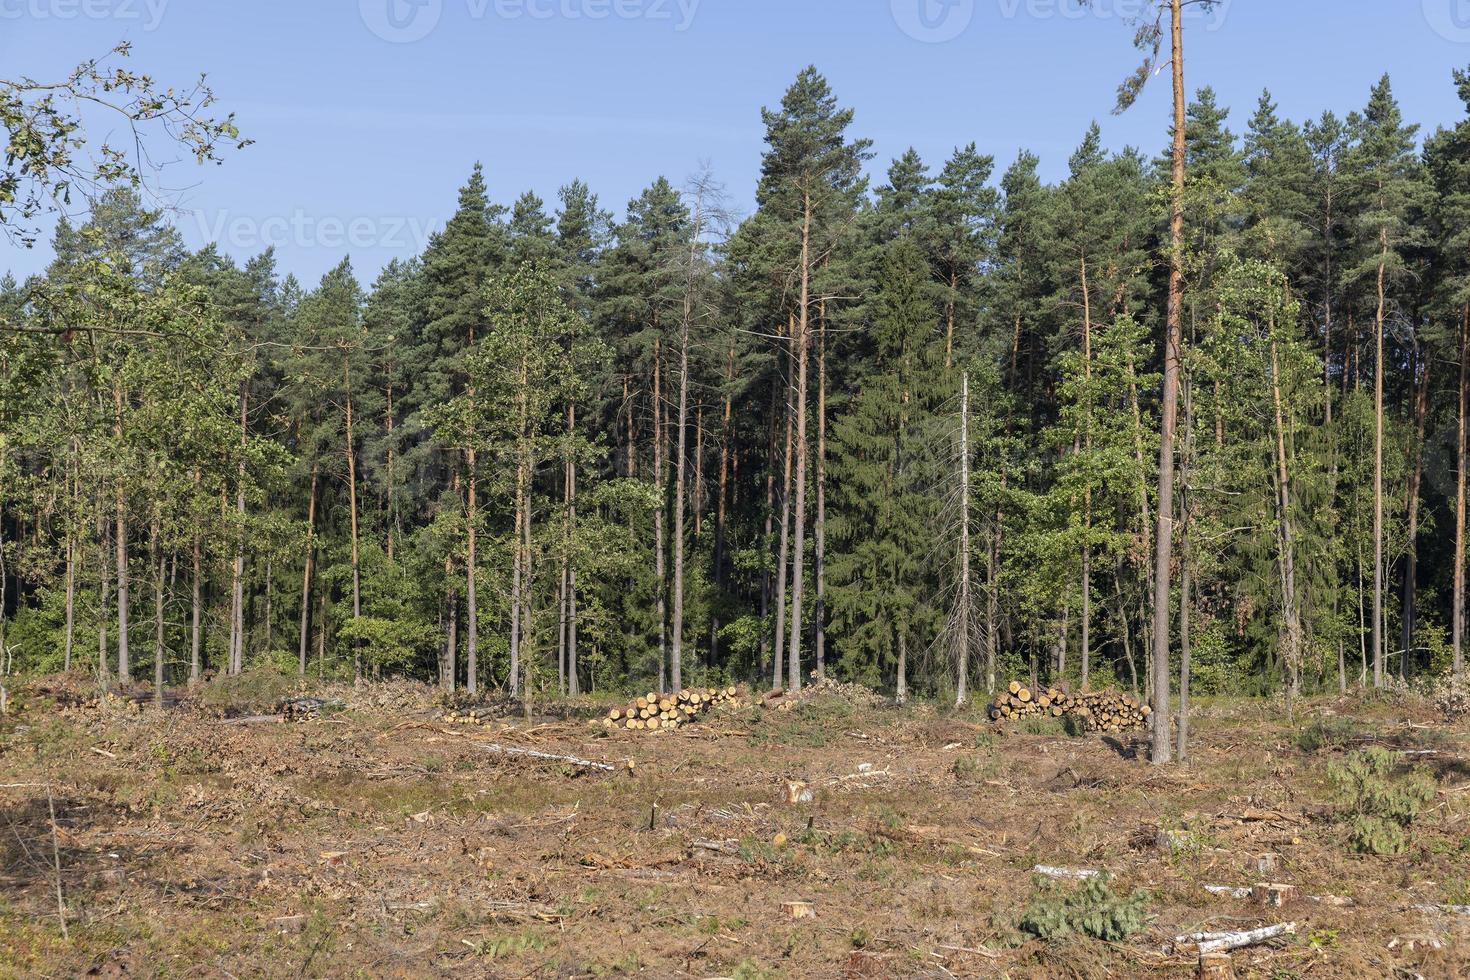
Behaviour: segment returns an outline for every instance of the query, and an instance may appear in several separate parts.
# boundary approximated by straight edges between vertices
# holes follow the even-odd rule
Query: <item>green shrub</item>
[[[1063,719],[1047,716],[1034,716],[1023,719],[1018,727],[1020,732],[1030,735],[1049,737],[1058,737],[1068,733]]]
[[[1295,744],[1303,752],[1313,754],[1325,748],[1341,748],[1346,746],[1362,734],[1358,725],[1350,719],[1340,718],[1326,718],[1315,720],[1297,731],[1294,737]]]
[[[1396,754],[1384,749],[1375,747],[1352,753],[1342,762],[1328,767],[1329,779],[1345,800],[1344,818],[1349,828],[1352,847],[1358,852],[1380,855],[1397,855],[1408,849],[1408,831],[1424,805],[1434,798],[1435,782],[1429,771],[1420,767],[1404,773]]]
[[[1138,890],[1125,898],[1113,894],[1109,875],[1099,874],[1088,879],[1070,892],[1054,882],[1043,882],[1028,904],[1017,925],[1022,932],[1048,941],[1078,934],[1109,942],[1126,939],[1144,928],[1150,898],[1146,891]]]

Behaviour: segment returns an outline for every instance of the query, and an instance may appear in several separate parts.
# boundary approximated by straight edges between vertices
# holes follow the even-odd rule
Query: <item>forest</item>
[[[25,79],[0,89],[12,154],[0,177],[0,212],[11,245],[33,246],[45,211],[59,209],[46,274],[0,281],[0,650],[6,675],[86,670],[106,684],[172,686],[255,670],[368,683],[393,676],[528,700],[739,682],[793,690],[828,675],[906,699],[981,700],[1011,678],[1186,698],[1192,693],[1293,698],[1463,672],[1470,239],[1470,115],[1429,129],[1404,119],[1387,75],[1354,103],[1294,122],[1263,92],[1254,107],[1224,107],[1209,86],[1196,88],[1156,147],[1106,150],[1097,127],[1078,135],[1063,180],[1046,182],[1035,154],[1000,161],[964,139],[948,159],[876,161],[860,117],[812,66],[761,113],[766,138],[754,211],[737,214],[713,172],[659,176],[621,209],[569,173],[554,203],[497,184],[493,159],[471,166],[422,254],[363,281],[347,256],[318,282],[300,282],[267,251],[240,264],[215,246],[190,251],[136,171],[106,156],[86,209],[64,208],[75,128],[63,98],[109,82],[143,123],[187,119],[181,140],[204,163],[247,142],[230,120],[208,120],[145,77],[89,62],[58,91]],[[1143,70],[1119,92],[1125,108],[1160,52],[1156,33]],[[1470,109],[1470,72],[1446,79]]]

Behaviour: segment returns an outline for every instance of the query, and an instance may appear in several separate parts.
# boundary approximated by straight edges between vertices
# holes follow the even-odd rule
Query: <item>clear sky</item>
[[[365,282],[390,258],[412,256],[453,209],[456,191],[477,159],[483,162],[494,197],[507,203],[529,187],[553,205],[557,187],[579,176],[620,216],[628,199],[662,173],[678,183],[707,159],[741,210],[750,209],[762,147],[759,108],[774,104],[802,66],[815,63],[857,115],[853,133],[875,139],[874,173],[912,144],[936,169],[956,145],[974,141],[1003,169],[1023,146],[1041,155],[1046,176],[1058,176],[1091,119],[1100,120],[1108,145],[1163,149],[1168,121],[1168,78],[1159,77],[1129,114],[1110,116],[1116,84],[1137,63],[1126,18],[1143,0],[1099,0],[1083,14],[1071,0],[0,0],[0,76],[52,80],[125,37],[134,44],[133,67],[181,85],[203,70],[253,145],[216,169],[177,164],[164,177],[180,191],[175,221],[192,247],[213,239],[241,259],[274,242],[283,268],[310,284],[348,252]],[[1192,15],[1186,41],[1187,85],[1214,85],[1240,133],[1262,87],[1269,87],[1291,119],[1360,108],[1376,78],[1390,71],[1407,117],[1432,129],[1462,116],[1450,70],[1470,65],[1470,3],[1465,0],[1225,0],[1212,12]],[[0,239],[0,267],[22,275],[43,269],[51,252],[44,244],[27,253]]]

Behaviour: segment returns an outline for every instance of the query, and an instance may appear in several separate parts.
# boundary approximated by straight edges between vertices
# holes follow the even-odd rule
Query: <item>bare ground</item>
[[[1235,954],[1239,977],[1470,977],[1470,916],[1413,907],[1470,904],[1470,733],[1447,726],[1421,702],[1308,701],[1292,726],[1267,702],[1207,702],[1196,719],[1192,764],[1156,772],[1142,758],[1142,738],[998,733],[973,713],[876,709],[832,693],[788,711],[731,711],[675,733],[607,735],[582,721],[504,722],[482,728],[443,725],[426,690],[351,697],[345,713],[293,724],[243,724],[217,717],[235,706],[189,698],[162,713],[117,702],[65,705],[77,683],[56,681],[21,694],[21,714],[0,721],[0,976],[551,977],[1193,977],[1196,961],[1163,951],[1174,935],[1297,922],[1295,937]],[[1411,853],[1396,858],[1352,855],[1325,772],[1329,761],[1370,740],[1404,751],[1436,772],[1438,795],[1415,826]],[[1116,891],[1149,890],[1149,927],[1125,941],[1036,941],[1014,927],[1037,888],[1036,863],[1110,871]],[[1244,887],[1265,880],[1296,885],[1298,899],[1278,909],[1207,891],[1205,885]],[[485,742],[613,764],[613,772],[486,751]],[[787,901],[813,902],[815,918],[791,920],[782,908]],[[789,781],[811,785],[811,804],[785,803]],[[1257,856],[1279,854],[1279,870],[1262,876]]]

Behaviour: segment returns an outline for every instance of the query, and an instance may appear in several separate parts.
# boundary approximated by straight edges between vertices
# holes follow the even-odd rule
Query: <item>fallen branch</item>
[[[55,874],[55,886],[57,905],[57,912],[63,939],[69,941],[69,932],[66,917],[62,886],[62,877],[56,816],[54,801],[51,785],[46,784]]]
[[[554,761],[607,772],[617,772],[617,767],[608,764],[578,758],[571,756],[551,754],[528,749],[504,746],[492,743],[485,743],[478,746],[486,751],[495,754],[524,757],[545,761]]]
[[[1055,879],[1074,880],[1086,880],[1099,875],[1100,871],[1093,869],[1073,869],[1041,865],[1037,865],[1031,870],[1035,873]]]
[[[1470,905],[1462,905],[1444,904],[1438,905],[1424,904],[1410,906],[1414,911],[1434,912],[1455,915],[1470,916]]]
[[[1176,937],[1173,944],[1175,953],[1203,956],[1212,953],[1226,952],[1258,944],[1287,935],[1295,935],[1298,924],[1292,922],[1241,932],[1201,932]]]

